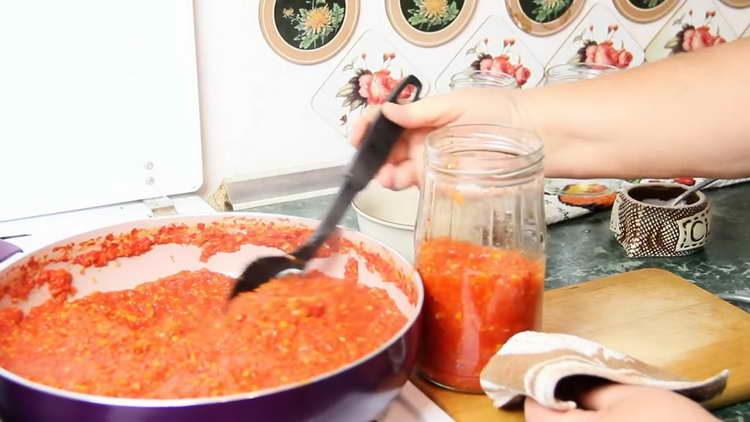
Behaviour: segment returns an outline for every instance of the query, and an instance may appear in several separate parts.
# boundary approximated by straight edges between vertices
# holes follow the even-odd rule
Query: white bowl
[[[399,191],[388,190],[374,180],[353,200],[353,207],[356,213],[359,228],[361,232],[378,240],[394,249],[413,264],[414,261],[414,233],[419,203],[420,191],[415,187]]]

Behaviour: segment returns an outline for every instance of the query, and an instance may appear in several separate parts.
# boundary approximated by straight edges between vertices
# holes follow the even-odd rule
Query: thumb
[[[426,127],[439,127],[450,123],[457,119],[461,113],[451,102],[447,101],[445,95],[428,97],[412,103],[404,104],[399,104],[387,102],[382,105],[382,112],[388,119],[401,126],[407,129],[414,129]]]
[[[574,409],[566,411],[559,411],[546,408],[539,404],[531,398],[526,398],[524,405],[524,414],[526,422],[595,422],[600,420],[596,412],[578,409]]]

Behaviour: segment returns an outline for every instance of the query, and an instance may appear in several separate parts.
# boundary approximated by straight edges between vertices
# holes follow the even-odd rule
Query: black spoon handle
[[[32,236],[29,234],[15,234],[17,235],[12,235],[0,236],[0,240],[7,240],[17,238]]]
[[[393,147],[405,129],[389,120],[381,113],[366,133],[364,139],[348,170],[347,178],[355,189],[361,190],[372,180],[387,159]],[[389,96],[388,101],[395,103],[401,93],[407,86],[412,85],[416,87],[415,102],[422,90],[422,83],[413,75],[407,75]]]
[[[377,173],[387,159],[393,147],[404,130],[404,128],[387,119],[381,112],[378,117],[368,130],[360,147],[347,171],[344,182],[339,191],[331,208],[322,222],[308,241],[292,255],[300,260],[305,261],[309,260],[335,229],[357,193],[364,189]],[[392,92],[388,98],[388,102],[396,102],[399,96],[407,86],[412,85],[417,88],[413,98],[417,102],[422,89],[422,82],[413,75],[407,75]]]

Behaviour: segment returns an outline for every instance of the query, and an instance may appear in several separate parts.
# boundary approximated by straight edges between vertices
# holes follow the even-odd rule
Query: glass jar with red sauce
[[[544,239],[546,231],[543,202],[542,143],[534,133],[510,127],[493,125],[464,125],[444,128],[429,134],[426,143],[426,167],[416,231],[416,266],[425,284],[426,298],[423,314],[423,337],[418,365],[421,375],[435,384],[462,392],[480,392],[479,375],[485,364],[512,335],[522,331],[540,329],[545,268]]]

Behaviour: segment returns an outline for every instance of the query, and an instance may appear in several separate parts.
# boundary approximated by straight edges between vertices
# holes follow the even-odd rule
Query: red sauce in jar
[[[431,380],[446,387],[469,392],[480,392],[479,375],[485,364],[512,335],[525,330],[538,329],[541,322],[541,305],[543,290],[544,262],[528,258],[518,251],[506,250],[443,238],[426,241],[420,245],[417,255],[417,268],[425,285],[425,306],[423,312],[423,331],[419,366],[422,373]]]

